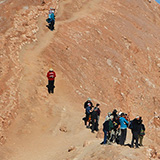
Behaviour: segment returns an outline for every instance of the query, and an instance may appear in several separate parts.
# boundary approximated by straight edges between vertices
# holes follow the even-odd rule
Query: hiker
[[[111,112],[108,112],[108,113],[105,119],[106,119],[110,118],[111,114]]]
[[[99,108],[100,104],[96,104],[97,112],[98,115],[97,119],[97,123],[99,126],[99,122],[101,110]]]
[[[143,138],[145,134],[145,127],[143,123],[142,124],[143,120],[141,120],[141,129],[139,136],[138,134],[139,143],[140,141],[139,146],[143,146],[142,142],[143,140]],[[141,119],[141,117],[139,118]]]
[[[121,113],[121,117],[119,119],[121,132],[120,139],[120,145],[124,145],[126,139],[127,131],[127,124],[129,123],[125,118],[124,119],[125,115],[124,113]]]
[[[85,115],[86,113],[85,122],[86,128],[90,128],[90,118],[92,110],[91,104],[88,104],[87,108],[86,106],[86,110]]]
[[[109,127],[108,140],[108,144],[112,144],[109,142],[112,142],[113,131],[114,127],[113,124],[113,120],[114,116],[112,114],[109,119]]]
[[[129,117],[125,112],[124,117],[128,122],[129,118]]]
[[[109,139],[109,135],[111,131],[111,130],[113,127],[113,123],[112,122],[113,116],[109,117],[106,117],[105,122],[103,124],[104,140],[104,141],[99,144],[104,145],[108,143],[109,144],[110,144]]]
[[[85,103],[84,102],[84,106],[85,110],[90,104],[91,108],[93,105],[90,98],[89,97]]]
[[[109,118],[108,116],[105,120],[105,123],[104,121],[103,126],[104,138],[103,142],[99,143],[102,144],[100,145],[107,144],[107,138],[109,130]]]
[[[114,119],[113,117],[113,121],[115,121],[115,117],[119,116],[117,115],[117,111],[118,110],[114,109],[111,115],[113,115]]]
[[[94,130],[98,131],[98,111],[97,113],[98,109],[99,108],[95,107],[91,114],[92,128],[92,133],[94,133]]]
[[[49,23],[49,26],[47,26],[52,32],[54,30],[55,18],[55,9],[51,8],[53,9],[50,9],[48,17],[49,18],[45,20]]]
[[[118,116],[115,116],[113,119],[113,124],[114,128],[113,129],[113,133],[111,141],[114,142],[120,143],[119,142],[119,138],[120,128],[120,124]]]
[[[54,93],[54,90],[55,86],[54,85],[56,74],[53,70],[54,69],[50,68],[48,74],[47,72],[48,82],[48,86],[47,84],[48,89],[48,93]]]
[[[131,148],[134,148],[134,141],[136,141],[135,146],[136,144],[136,148],[140,148],[138,146],[138,135],[140,134],[141,130],[141,124],[142,122],[139,116],[137,116],[131,123],[131,127],[132,125],[131,129],[132,135]]]

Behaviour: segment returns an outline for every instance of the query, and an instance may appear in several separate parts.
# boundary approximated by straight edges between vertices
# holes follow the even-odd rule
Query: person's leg
[[[120,145],[124,145],[124,141],[125,131],[126,130],[122,129],[121,130],[120,143]]]
[[[112,130],[112,134],[111,141],[112,142],[114,143],[116,138],[116,130],[114,130],[116,129]]]
[[[143,136],[141,135],[139,135],[140,146],[143,146],[142,142],[143,140]]]
[[[53,92],[51,93],[54,93],[54,88],[55,88],[54,84],[55,80],[53,80]]]
[[[55,29],[54,24],[55,26],[55,19],[53,22],[53,31]]]
[[[85,123],[86,126],[87,124],[87,122],[89,118],[89,116],[90,115],[86,114]]]
[[[127,129],[124,129],[124,134],[123,145],[125,144],[127,133]]]
[[[132,131],[132,135],[131,148],[135,147],[134,146],[134,133]]]
[[[52,19],[51,24],[51,30],[54,30],[54,21]]]
[[[107,142],[107,131],[104,131],[104,144],[108,143]]]
[[[51,93],[54,93],[54,89],[52,84],[51,89]]]
[[[138,148],[138,133],[136,131],[135,136],[136,144],[136,148]]]
[[[94,132],[95,128],[95,123],[93,119],[92,124],[92,132]]]
[[[50,80],[49,83],[50,92],[53,93],[53,87],[54,81],[52,80]]]
[[[50,88],[50,80],[48,80],[48,86],[47,84],[48,89],[48,93],[51,93]]]

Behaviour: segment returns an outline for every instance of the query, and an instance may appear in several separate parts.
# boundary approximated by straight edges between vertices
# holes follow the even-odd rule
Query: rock
[[[68,152],[70,152],[76,149],[76,147],[75,146],[71,146],[68,150]]]
[[[86,141],[83,143],[83,147],[85,147],[89,144],[88,141]]]
[[[63,126],[61,126],[59,130],[62,132],[67,132],[67,127]]]

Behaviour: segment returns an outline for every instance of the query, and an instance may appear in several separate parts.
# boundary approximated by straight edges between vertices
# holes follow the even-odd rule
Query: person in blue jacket
[[[46,20],[49,24],[48,28],[52,31],[54,30],[55,19],[55,15],[54,12],[50,12],[48,16],[48,19]]]
[[[126,139],[127,133],[127,127],[129,123],[130,122],[125,119],[125,117],[124,119],[125,115],[126,114],[122,113],[120,118],[119,118],[121,133],[120,140],[119,144],[120,142],[120,145],[124,145]]]

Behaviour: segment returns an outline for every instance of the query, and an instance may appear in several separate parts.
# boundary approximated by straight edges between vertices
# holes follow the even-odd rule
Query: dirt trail
[[[9,139],[4,148],[4,156],[2,153],[1,157],[2,159],[13,160],[26,160],[30,159],[34,160],[45,160],[58,158],[62,153],[67,151],[67,148],[73,145],[77,145],[82,146],[85,139],[94,137],[94,135],[90,136],[90,131],[85,129],[81,132],[79,132],[84,126],[82,121],[83,113],[78,113],[77,111],[73,110],[72,105],[82,105],[77,103],[72,100],[71,90],[62,75],[60,71],[56,71],[57,75],[56,82],[56,90],[54,95],[49,95],[45,86],[47,83],[47,77],[45,81],[44,79],[41,71],[48,70],[47,66],[43,66],[42,55],[43,50],[48,46],[58,30],[58,25],[65,23],[70,22],[79,18],[82,12],[87,13],[85,6],[78,12],[70,17],[72,18],[62,21],[57,20],[56,25],[56,30],[52,32],[47,30],[47,28],[44,28],[45,24],[45,17],[39,17],[39,31],[37,35],[38,39],[38,42],[25,46],[22,50],[20,54],[20,61],[23,67],[22,76],[20,79],[19,89],[20,93],[20,108],[19,113],[17,118],[11,127],[8,135]],[[57,17],[61,17],[66,3],[73,3],[69,0],[61,3],[58,12]],[[60,132],[59,129],[62,126],[67,126],[68,130],[66,134]],[[97,2],[94,0],[93,2],[89,1],[88,5]],[[81,141],[76,141],[77,137],[81,137]],[[7,149],[9,152],[5,153]],[[65,158],[65,155],[61,156]],[[73,118],[75,122],[72,121]],[[77,125],[79,127],[77,130]]]

